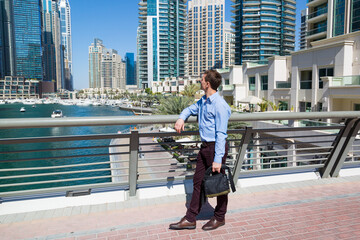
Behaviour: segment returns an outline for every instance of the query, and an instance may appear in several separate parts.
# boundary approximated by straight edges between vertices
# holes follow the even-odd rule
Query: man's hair
[[[220,85],[222,82],[222,78],[220,74],[215,70],[208,70],[204,72],[205,76],[205,81],[210,83],[210,85],[213,90],[217,90],[217,89]]]

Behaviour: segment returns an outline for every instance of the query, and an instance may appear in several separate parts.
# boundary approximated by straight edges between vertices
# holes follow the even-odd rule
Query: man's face
[[[206,75],[204,73],[200,82],[201,84],[201,90],[202,90],[206,91],[208,88],[210,84],[210,83],[205,81],[205,79]]]

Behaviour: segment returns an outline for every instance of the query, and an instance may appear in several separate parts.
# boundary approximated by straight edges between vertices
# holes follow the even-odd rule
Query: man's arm
[[[220,172],[221,169],[222,159],[225,154],[225,147],[227,135],[227,131],[228,121],[230,117],[231,113],[230,107],[226,106],[224,107],[219,107],[216,109],[215,120],[215,155],[212,167],[213,172],[218,171],[216,172]]]
[[[180,115],[178,120],[177,120],[175,124],[175,128],[176,132],[180,133],[183,131],[184,131],[185,120],[191,115],[197,115],[199,110],[199,105],[197,104],[200,102],[198,102],[194,104],[193,104],[182,111]]]

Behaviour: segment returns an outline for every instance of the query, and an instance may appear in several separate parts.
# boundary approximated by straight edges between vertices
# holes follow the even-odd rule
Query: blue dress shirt
[[[215,142],[215,153],[214,162],[218,163],[222,163],[222,158],[225,153],[225,145],[227,136],[227,132],[228,120],[231,114],[231,109],[222,97],[216,92],[207,99],[205,94],[198,102],[190,106],[182,111],[179,117],[185,121],[190,115],[198,115],[199,132],[202,141],[211,142]]]

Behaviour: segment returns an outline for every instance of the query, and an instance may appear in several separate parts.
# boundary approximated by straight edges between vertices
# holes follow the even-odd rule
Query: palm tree
[[[265,112],[266,111],[269,104],[269,102],[264,98],[263,98],[261,103],[256,104],[260,107],[260,111],[262,112]]]
[[[183,109],[184,109],[189,106],[194,102],[194,99],[189,97],[176,96],[172,96],[170,97],[161,99],[160,102],[160,104],[157,109],[158,109],[158,114],[167,115],[177,115],[181,113]]]
[[[191,97],[195,97],[193,96],[197,93],[196,92],[200,90],[200,88],[199,84],[189,84],[191,85],[186,85],[184,91],[183,91],[180,93],[184,96]]]

